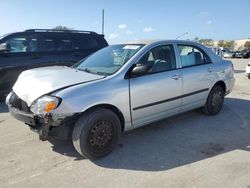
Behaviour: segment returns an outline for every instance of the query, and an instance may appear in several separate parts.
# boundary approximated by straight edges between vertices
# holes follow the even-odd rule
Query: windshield
[[[125,44],[121,45],[112,45],[102,49],[89,56],[89,57],[81,61],[76,68],[76,69],[84,71],[95,74],[106,75],[110,75],[114,73],[120,69],[134,54],[140,50],[143,46],[142,44]]]

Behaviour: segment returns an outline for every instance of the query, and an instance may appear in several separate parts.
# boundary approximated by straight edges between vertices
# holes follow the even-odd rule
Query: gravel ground
[[[38,136],[32,132],[22,123],[10,117],[4,104],[0,103],[0,187],[90,187],[172,187],[241,187],[250,188],[250,82],[245,75],[245,66],[250,60],[234,59],[236,84],[232,93],[226,97],[225,104],[220,114],[212,117],[206,116],[196,110],[176,116],[124,134],[117,148],[108,156],[100,160],[92,162],[83,158],[76,153],[71,142],[59,141],[42,142],[38,140]]]

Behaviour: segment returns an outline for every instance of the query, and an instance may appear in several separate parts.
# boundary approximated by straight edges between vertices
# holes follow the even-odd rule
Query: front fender
[[[92,83],[83,84],[75,86],[53,93],[54,96],[61,97],[62,101],[58,108],[51,113],[56,114],[69,114],[82,113],[94,106],[99,105],[106,104],[114,106],[121,112],[124,118],[125,126],[125,130],[132,128],[131,120],[129,96],[129,84],[128,80],[122,79],[121,80],[117,79],[106,79],[102,80],[96,81]]]

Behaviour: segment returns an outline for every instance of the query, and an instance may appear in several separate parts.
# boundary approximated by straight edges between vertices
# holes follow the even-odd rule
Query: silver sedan
[[[223,105],[224,96],[231,92],[235,82],[232,63],[219,57],[209,49],[199,44],[188,41],[167,40],[152,42],[139,42],[127,44],[112,45],[98,51],[72,67],[62,67],[58,66],[34,69],[23,72],[19,77],[11,92],[7,97],[6,102],[12,115],[17,119],[24,122],[39,133],[41,139],[45,140],[49,137],[63,137],[72,139],[75,149],[84,156],[90,159],[100,158],[111,152],[119,140],[121,133],[168,117],[194,109],[202,108],[203,112],[209,115],[214,115],[220,112]]]

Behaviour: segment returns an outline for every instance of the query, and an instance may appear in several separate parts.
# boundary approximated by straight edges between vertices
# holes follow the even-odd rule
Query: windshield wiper
[[[80,68],[78,69],[76,70],[78,70],[93,74],[102,75],[106,76],[111,75],[110,73],[100,72],[91,70],[87,68],[82,68],[84,69]]]
[[[84,69],[80,68],[76,69],[82,71],[93,74],[98,74],[96,72],[92,71],[91,70],[87,68],[82,68]]]
[[[110,73],[100,72],[95,72],[99,75],[103,75],[105,76],[112,75]]]

